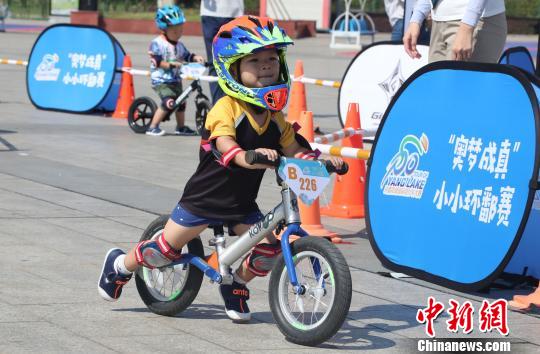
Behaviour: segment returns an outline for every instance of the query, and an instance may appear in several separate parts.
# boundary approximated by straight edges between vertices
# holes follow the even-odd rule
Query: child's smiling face
[[[273,85],[278,81],[280,72],[280,60],[276,49],[266,49],[247,56],[241,59],[239,67],[241,81],[246,87],[255,88],[259,88]]]

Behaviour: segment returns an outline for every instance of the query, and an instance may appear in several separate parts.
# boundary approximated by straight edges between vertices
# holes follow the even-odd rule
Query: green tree
[[[508,16],[524,17],[535,18],[540,18],[540,0],[507,0],[505,4]]]

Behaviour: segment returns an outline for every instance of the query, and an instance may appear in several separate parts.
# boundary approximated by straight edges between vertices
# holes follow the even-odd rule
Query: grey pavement
[[[416,351],[417,339],[426,337],[425,328],[415,320],[417,310],[425,307],[429,295],[445,303],[452,297],[462,303],[469,299],[478,311],[482,299],[511,298],[513,291],[493,290],[487,294],[457,292],[412,278],[397,279],[380,275],[388,271],[380,265],[369,244],[363,219],[322,218],[326,227],[340,233],[346,242],[339,246],[349,263],[353,281],[352,305],[344,325],[337,335],[319,348],[307,348],[286,342],[274,323],[268,304],[268,278],[259,278],[251,283],[253,321],[246,325],[233,324],[227,319],[216,287],[206,280],[194,303],[189,309],[175,317],[160,317],[149,312],[139,297],[133,282],[127,285],[121,299],[115,303],[104,302],[98,295],[96,285],[105,251],[114,246],[126,248],[134,245],[147,225],[159,214],[168,213],[181,195],[182,189],[197,164],[198,138],[169,136],[159,138],[133,134],[123,119],[114,119],[98,115],[82,115],[36,110],[26,95],[24,68],[0,64],[0,234],[0,280],[0,353],[119,352],[267,352],[271,353],[354,352],[358,351],[408,353]],[[323,79],[340,80],[354,52],[329,50],[329,35],[320,35],[316,38],[300,40],[289,51],[290,64],[302,58],[306,76]],[[540,319],[538,315],[509,312],[510,336],[513,352],[540,353]],[[324,130],[333,131],[340,127],[337,116],[337,89],[309,86],[307,90],[308,108],[314,111],[316,123]],[[27,59],[37,33],[0,33],[0,58]],[[134,68],[147,68],[146,50],[151,35],[115,34],[133,60]],[[268,210],[278,202],[279,193],[272,174],[267,172],[257,201],[263,210]],[[458,338],[502,338],[496,333],[483,334],[476,329],[471,335],[455,334],[446,331],[445,316],[436,320],[437,337]],[[147,78],[135,77],[136,96],[153,95]],[[195,37],[185,37],[186,46],[196,52],[203,53],[202,39]],[[188,104],[187,123],[193,125],[193,106]],[[167,122],[163,127],[171,133],[175,123]],[[330,187],[321,202],[332,196]],[[202,236],[205,244],[210,235],[206,231]]]

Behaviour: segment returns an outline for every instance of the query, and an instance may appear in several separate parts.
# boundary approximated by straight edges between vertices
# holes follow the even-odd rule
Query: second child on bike
[[[204,58],[200,56],[190,52],[180,40],[183,32],[183,25],[185,21],[185,17],[183,12],[177,5],[173,6],[165,6],[157,10],[155,21],[157,26],[162,32],[159,36],[152,40],[149,50],[149,54],[151,59],[151,79],[152,87],[161,99],[161,104],[156,111],[152,120],[149,128],[146,132],[147,135],[158,136],[164,135],[165,131],[158,126],[171,111],[174,105],[176,98],[183,92],[182,83],[179,70],[183,62],[193,62],[204,63]],[[185,124],[185,103],[175,112],[177,125],[175,131],[175,135],[196,135],[198,134]]]
[[[116,301],[120,295],[122,287],[131,277],[133,272],[140,266],[152,268],[162,267],[180,258],[182,247],[195,238],[211,224],[225,223],[234,234],[239,235],[263,218],[256,201],[266,165],[251,165],[246,162],[246,151],[254,150],[265,155],[271,160],[276,160],[280,153],[290,157],[314,159],[316,155],[302,137],[296,134],[290,123],[286,122],[281,111],[286,104],[290,86],[290,80],[285,55],[287,46],[294,43],[271,18],[242,16],[221,27],[213,42],[213,57],[220,85],[227,95],[219,100],[208,115],[201,145],[201,159],[197,169],[186,185],[179,203],[174,208],[162,234],[157,239],[140,243],[126,254],[118,248],[111,249],[106,255],[99,284],[99,294],[108,301]],[[266,276],[271,269],[281,249],[271,233],[264,241],[253,248],[233,274],[233,284],[220,284],[220,291],[225,303],[226,314],[234,321],[246,321],[250,319],[250,311],[246,302],[249,298],[248,282],[257,276]],[[344,161],[338,158],[332,158],[332,163],[339,169]]]

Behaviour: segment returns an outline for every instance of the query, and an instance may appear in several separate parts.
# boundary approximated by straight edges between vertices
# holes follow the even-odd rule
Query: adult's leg
[[[215,36],[219,30],[221,26],[234,19],[232,18],[226,18],[207,16],[201,16],[201,21],[202,25],[206,51],[207,56],[207,60],[209,63],[213,63],[212,50],[212,43]],[[215,104],[219,99],[225,95],[217,82],[210,82],[209,85],[213,104]],[[215,69],[213,65],[211,65],[209,71],[209,75],[213,76],[217,76]]]
[[[431,29],[428,26],[426,21],[425,20],[423,24],[422,24],[419,37],[417,41],[417,44],[430,46]]]
[[[399,19],[392,27],[392,29],[391,40],[394,41],[402,42],[403,34],[404,36],[403,29],[403,19]]]
[[[497,15],[485,18],[480,20],[474,32],[473,47],[472,55],[470,61],[490,63],[497,63],[503,51],[506,42],[507,30],[507,22],[505,12]]]
[[[460,21],[433,21],[431,35],[429,53],[429,63],[444,60],[452,60],[452,45],[456,36]]]

